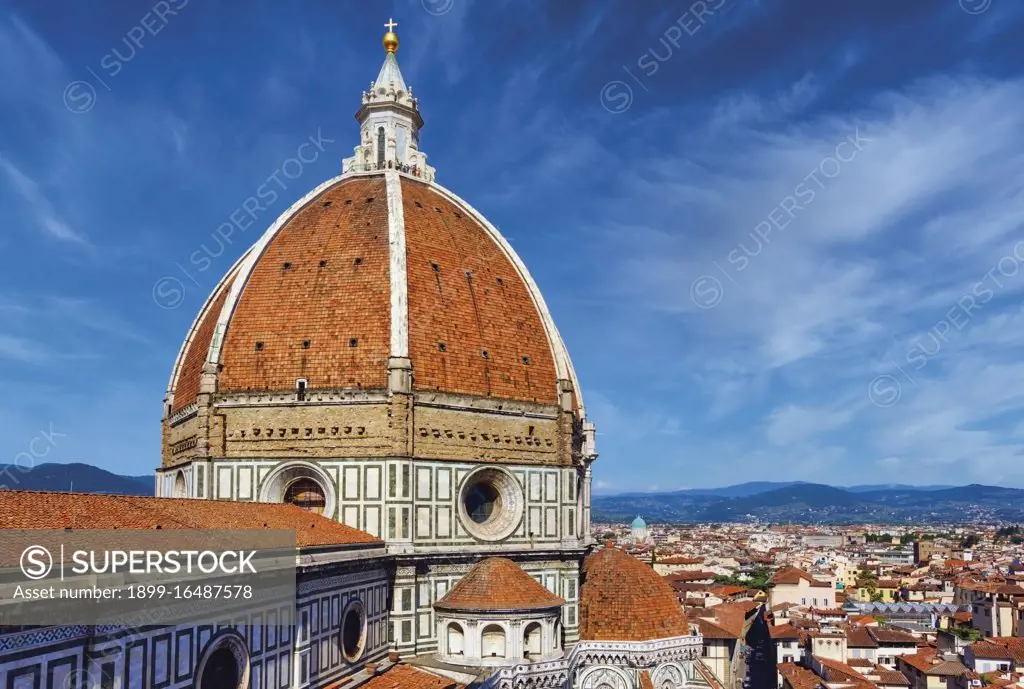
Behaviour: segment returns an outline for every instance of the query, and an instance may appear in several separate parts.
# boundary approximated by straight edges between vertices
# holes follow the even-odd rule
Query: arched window
[[[324,514],[326,499],[323,489],[316,481],[310,478],[300,478],[289,485],[286,489],[283,502],[296,505],[301,508],[316,514]]]
[[[199,689],[247,689],[250,685],[250,657],[245,640],[235,632],[231,631],[220,635],[208,645],[196,667],[195,686]]]
[[[377,137],[377,160],[378,168],[383,167],[385,160],[385,155],[386,139],[385,130],[383,127],[379,127]]]
[[[236,657],[228,646],[222,646],[213,652],[207,660],[201,681],[201,689],[224,689],[238,686],[240,679],[240,674]]]
[[[178,498],[182,498],[187,497],[187,486],[184,474],[185,472],[179,471],[175,477],[173,489],[173,497]]]
[[[526,626],[524,633],[524,641],[523,645],[525,658],[538,657],[542,654],[542,629],[540,623],[534,622]]]
[[[502,658],[506,657],[506,640],[504,628],[498,625],[489,625],[483,629],[481,639],[481,654],[483,658]]]
[[[460,656],[464,654],[464,633],[458,624],[450,623],[447,629],[447,643],[448,655],[453,656]]]

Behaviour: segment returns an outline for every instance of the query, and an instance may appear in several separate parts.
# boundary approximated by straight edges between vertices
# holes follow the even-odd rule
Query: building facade
[[[110,650],[110,667],[66,683],[68,689],[150,686],[210,689],[362,686],[371,689],[399,686],[571,687],[575,689],[706,686],[709,675],[700,662],[701,638],[689,625],[671,588],[651,569],[610,544],[598,549],[591,535],[591,485],[595,435],[571,360],[537,285],[499,230],[464,200],[440,185],[419,144],[424,118],[397,65],[398,37],[390,29],[384,38],[385,62],[356,112],[360,136],[340,175],[319,185],[284,212],[229,270],[200,309],[174,361],[162,408],[162,455],[153,503],[180,512],[182,528],[210,529],[277,510],[316,535],[340,529],[346,536],[330,547],[351,550],[346,539],[373,544],[332,567],[303,556],[295,620],[275,626],[273,654],[264,631],[267,618],[230,620],[206,631],[155,627],[137,652],[121,630],[55,628],[28,633],[0,628],[0,687],[38,689],[40,678],[51,677],[53,645],[71,648],[80,668]],[[102,528],[103,511],[84,510],[74,527]],[[203,680],[204,664],[219,649],[216,673]],[[78,510],[88,497],[63,493],[69,509]],[[59,510],[47,528],[68,528]]]

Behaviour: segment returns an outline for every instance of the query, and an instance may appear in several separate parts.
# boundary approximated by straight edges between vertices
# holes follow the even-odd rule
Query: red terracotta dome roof
[[[413,389],[549,404],[558,402],[558,379],[573,380],[574,396],[580,394],[567,353],[534,282],[510,246],[483,217],[441,186],[394,173],[345,175],[322,185],[284,214],[244,256],[206,302],[181,351],[170,380],[171,415],[196,402],[203,370],[216,373],[216,392],[293,391],[299,378],[307,380],[307,389],[386,389],[389,359],[406,356],[412,363]]]
[[[617,548],[606,547],[589,555],[584,562],[580,601],[580,640],[610,640],[641,641],[690,635],[688,623],[674,592],[667,582],[650,567]]]
[[[440,600],[434,604],[436,608],[460,611],[495,611],[528,610],[559,607],[565,601],[551,592],[521,569],[515,562],[506,558],[492,557],[480,561]]]

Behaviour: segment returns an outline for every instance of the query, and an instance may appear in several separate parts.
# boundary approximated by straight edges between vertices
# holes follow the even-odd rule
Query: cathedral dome
[[[674,592],[667,582],[651,568],[622,550],[612,547],[606,547],[589,555],[584,561],[580,600],[580,639],[597,641],[612,640],[643,641],[689,635],[688,623]]]
[[[319,390],[376,390],[388,387],[389,361],[406,358],[411,366],[412,389],[553,405],[558,402],[559,380],[574,381],[571,362],[540,293],[521,260],[494,227],[476,211],[443,187],[402,173],[375,172],[344,175],[320,186],[283,214],[231,270],[207,302],[179,356],[170,385],[172,416],[196,401],[203,372],[214,374],[216,393],[294,391],[299,384],[310,394]],[[574,383],[573,409],[580,410],[578,387]]]
[[[498,557],[491,557],[480,561],[440,600],[435,603],[435,608],[454,611],[474,612],[493,611],[511,611],[552,608],[560,607],[565,601],[549,591],[510,559]]]

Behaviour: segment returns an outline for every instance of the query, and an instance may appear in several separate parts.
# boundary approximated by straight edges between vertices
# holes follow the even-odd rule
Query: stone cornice
[[[548,661],[516,665],[498,670],[481,685],[483,689],[552,689],[571,686],[570,681],[578,673],[588,667],[601,665],[649,670],[667,662],[694,661],[700,657],[702,649],[702,636],[685,636],[641,642],[619,641],[582,641],[576,644],[566,657]]]

